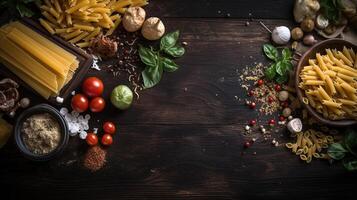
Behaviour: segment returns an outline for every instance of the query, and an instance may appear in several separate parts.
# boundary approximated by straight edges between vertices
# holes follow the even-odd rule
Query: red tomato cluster
[[[82,92],[85,94],[78,94],[72,97],[71,105],[72,109],[79,113],[84,112],[89,108],[91,112],[95,112],[94,113],[103,111],[105,107],[105,101],[101,96],[103,92],[104,88],[104,84],[103,83],[99,78],[95,77],[89,77],[83,82],[82,87]],[[92,98],[89,102],[88,97]]]
[[[112,122],[106,122],[103,124],[103,128],[104,134],[101,139],[101,144],[105,146],[109,146],[113,143],[113,139],[112,135],[114,135],[116,131],[116,128],[114,123]],[[93,146],[97,145],[98,143],[98,139],[97,135],[93,133],[89,133],[88,135],[87,133],[86,141],[88,145]]]

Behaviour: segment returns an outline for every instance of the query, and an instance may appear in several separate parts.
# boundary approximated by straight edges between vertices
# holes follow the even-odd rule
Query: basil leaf
[[[265,75],[269,80],[273,80],[276,75],[276,65],[275,63],[270,66],[270,67],[265,70]]]
[[[347,150],[352,154],[356,156],[357,156],[357,132],[356,132],[351,129],[347,129],[345,135],[344,140],[344,144]]]
[[[142,75],[144,86],[147,90],[147,88],[151,88],[158,84],[160,81],[162,77],[163,71],[162,64],[161,66],[158,62],[159,65],[157,65],[153,67],[146,67],[144,71],[143,70]]]
[[[160,50],[166,50],[171,48],[175,46],[178,40],[180,34],[178,29],[177,31],[166,34],[161,40],[160,43]]]
[[[345,147],[340,143],[334,143],[330,145],[328,149],[327,153],[332,159],[336,160],[340,160],[345,157],[346,153],[348,153],[347,149],[345,149]]]
[[[150,66],[152,67],[157,65],[157,56],[153,50],[142,46],[140,44],[139,49],[139,55],[142,62],[148,66]]]
[[[26,7],[26,5],[22,3],[18,3],[16,6],[16,8],[20,14],[22,18],[23,17],[32,17],[34,15],[33,11],[32,11]]]
[[[166,51],[164,52],[176,58],[179,57],[183,56],[185,52],[185,49],[184,48],[179,46],[176,46],[169,49],[165,49],[164,51]]]
[[[285,73],[286,72],[286,68],[283,62],[282,61],[278,61],[276,64],[276,73],[280,75],[281,76],[283,76]]]
[[[349,171],[353,171],[357,170],[357,160],[343,160],[343,164],[345,168]]]
[[[292,59],[292,52],[289,50],[291,49],[285,48],[282,50],[282,55],[284,60],[289,61]]]
[[[282,84],[288,81],[288,76],[286,75],[282,75],[284,76],[280,76],[276,78],[276,82],[280,84]]]
[[[278,59],[278,51],[273,45],[269,44],[264,44],[263,46],[263,50],[266,56],[272,60],[277,61]]]
[[[177,70],[178,69],[178,65],[172,60],[168,58],[163,57],[161,60],[163,66],[163,70],[166,72],[173,72]]]

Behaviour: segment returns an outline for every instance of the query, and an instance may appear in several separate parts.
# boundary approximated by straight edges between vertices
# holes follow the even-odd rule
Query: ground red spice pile
[[[90,147],[87,152],[84,159],[84,167],[88,169],[93,172],[100,170],[105,164],[106,162],[106,151],[102,149],[102,148],[98,146],[93,146],[95,147]]]

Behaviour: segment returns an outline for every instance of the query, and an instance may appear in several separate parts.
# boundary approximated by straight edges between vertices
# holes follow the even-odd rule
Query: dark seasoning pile
[[[106,63],[103,63],[103,69],[106,71],[111,73],[113,77],[118,79],[121,78],[125,78],[130,84],[137,98],[139,98],[139,91],[143,90],[142,82],[141,77],[141,69],[142,71],[140,59],[138,51],[139,46],[138,45],[141,39],[139,32],[127,32],[124,28],[120,26],[110,38],[117,43],[117,47],[118,49],[116,54],[113,59],[109,59]]]
[[[112,35],[108,37],[104,37],[100,42],[105,40],[106,44],[105,46],[115,46],[115,48],[110,48],[105,51],[104,56],[103,53],[99,53],[101,57],[109,55],[105,61],[104,61],[99,57],[101,69],[110,73],[115,79],[124,78],[129,83],[138,100],[140,96],[139,93],[143,88],[142,83],[141,72],[143,68],[141,65],[138,49],[139,47],[139,42],[141,42],[140,32],[129,32],[125,30],[122,26],[119,26]],[[97,46],[95,45],[88,50],[97,55],[99,54],[95,53],[101,50],[95,47]]]

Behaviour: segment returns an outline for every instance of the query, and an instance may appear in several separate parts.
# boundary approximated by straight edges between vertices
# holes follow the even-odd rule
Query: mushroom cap
[[[146,14],[145,10],[143,8],[139,7],[132,7],[128,8],[124,15],[123,20],[123,27],[129,32],[134,32],[139,30],[142,26],[145,20]]]
[[[142,29],[142,34],[146,39],[151,40],[157,40],[161,38],[164,35],[165,31],[165,27],[161,20],[159,18],[155,17],[150,17],[152,18],[148,18],[144,23]]]

